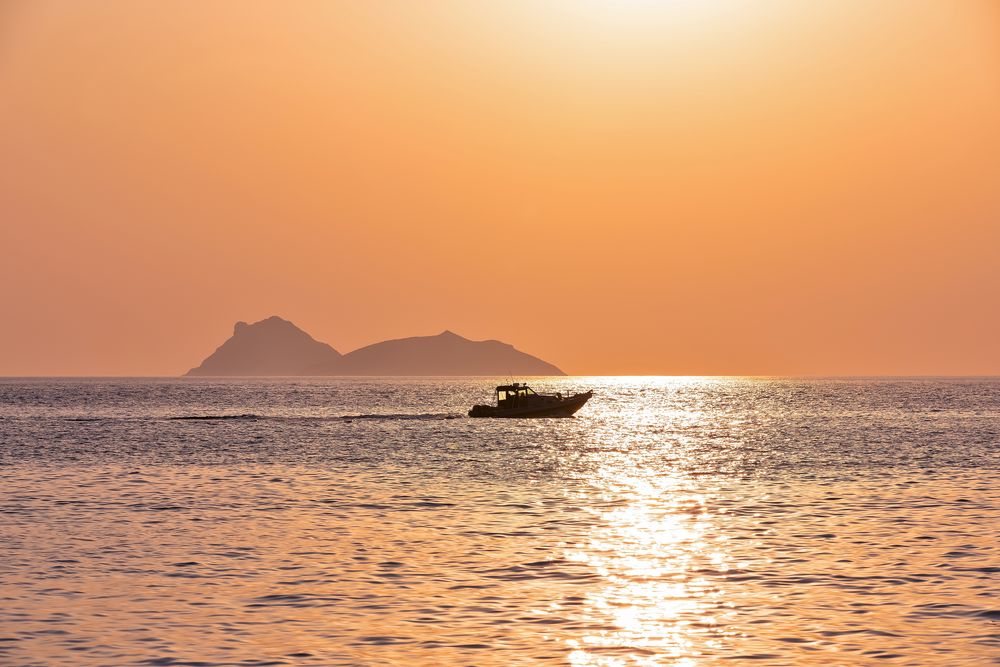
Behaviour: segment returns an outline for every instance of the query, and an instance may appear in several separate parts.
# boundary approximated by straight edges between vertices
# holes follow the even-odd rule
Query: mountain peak
[[[283,328],[295,331],[302,331],[291,322],[278,316],[271,316],[257,322],[250,324],[244,321],[238,321],[234,326],[233,335],[250,332],[256,329],[279,329]]]
[[[272,316],[252,324],[242,321],[235,323],[232,336],[199,366],[189,371],[188,375],[231,376],[274,375],[302,375],[311,374],[316,366],[340,360],[341,355],[329,345],[317,341],[289,321],[276,316]]]

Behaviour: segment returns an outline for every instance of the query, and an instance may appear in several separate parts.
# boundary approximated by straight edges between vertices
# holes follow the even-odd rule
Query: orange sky
[[[195,365],[230,334],[233,322],[280,314],[343,352],[380,339],[453,330],[471,338],[499,338],[577,374],[1000,374],[1000,6],[994,0],[787,0],[567,0],[563,2],[58,2],[7,0],[0,13],[0,374],[178,374]]]

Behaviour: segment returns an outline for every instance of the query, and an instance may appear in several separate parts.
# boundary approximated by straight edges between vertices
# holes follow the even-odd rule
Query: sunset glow
[[[473,339],[500,338],[576,374],[1000,374],[1000,121],[1000,11],[991,0],[859,2],[585,0],[535,3],[241,3],[239,12],[224,3],[7,3],[0,8],[0,281],[5,326],[0,328],[0,374],[179,374],[194,364],[238,322],[281,315],[342,351],[384,339],[452,330]]]
[[[0,662],[4,667],[158,665],[682,667],[989,664],[1000,654],[996,597],[1000,482],[1000,0],[99,0],[0,0]]]

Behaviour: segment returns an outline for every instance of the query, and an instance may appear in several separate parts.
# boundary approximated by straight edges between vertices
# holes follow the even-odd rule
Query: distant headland
[[[449,331],[433,336],[421,336],[385,341],[367,346],[346,354],[341,354],[328,344],[319,342],[289,321],[273,316],[255,323],[237,322],[232,336],[198,366],[187,372],[187,376],[350,376],[480,375],[515,376],[540,375],[566,375],[559,368],[534,356],[521,352],[510,345],[496,340],[472,341]]]

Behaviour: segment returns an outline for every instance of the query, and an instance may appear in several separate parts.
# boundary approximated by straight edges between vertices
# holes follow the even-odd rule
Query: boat
[[[593,392],[576,393],[565,396],[561,393],[549,394],[538,394],[524,383],[515,383],[507,385],[497,386],[496,391],[497,406],[485,405],[474,405],[467,415],[474,418],[526,418],[549,417],[571,417],[592,397]]]

